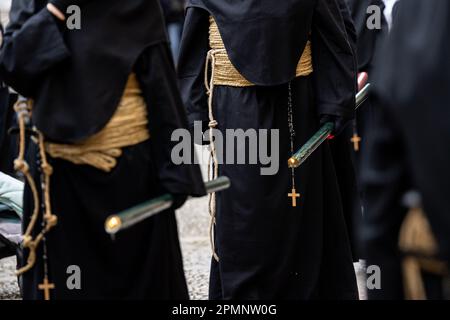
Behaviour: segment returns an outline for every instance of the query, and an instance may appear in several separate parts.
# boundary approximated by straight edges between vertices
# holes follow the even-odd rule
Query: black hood
[[[199,7],[207,11],[213,16],[217,23],[231,62],[244,77],[251,82],[258,85],[275,85],[285,83],[295,78],[296,68],[302,54],[311,31],[312,17],[317,0],[284,0],[280,1],[268,0],[188,0],[188,7]]]
[[[102,129],[114,113],[119,103],[129,75],[136,61],[143,51],[151,45],[167,41],[162,11],[158,0],[94,0],[81,7],[81,30],[70,30],[61,25],[61,29],[70,57],[51,69],[42,81],[41,85],[30,95],[35,101],[34,121],[39,129],[49,138],[57,141],[74,142],[92,135]],[[14,0],[11,15],[11,24],[22,24],[43,9],[47,1],[37,0]],[[55,124],[65,124],[61,126]]]

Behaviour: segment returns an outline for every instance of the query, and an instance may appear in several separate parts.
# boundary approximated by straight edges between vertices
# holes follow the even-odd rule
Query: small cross
[[[297,198],[300,198],[300,194],[296,193],[296,189],[294,187],[292,190],[292,193],[288,193],[288,197],[291,197],[292,199],[292,206],[295,207],[297,206]]]
[[[53,283],[49,283],[48,279],[46,276],[44,279],[44,282],[38,286],[39,290],[43,290],[44,292],[44,297],[46,301],[50,300],[50,290],[51,290],[55,289],[55,285]]]
[[[351,142],[352,142],[354,146],[354,150],[357,152],[359,151],[360,147],[360,143],[362,139],[359,137],[357,133],[354,133],[352,139],[351,137]]]

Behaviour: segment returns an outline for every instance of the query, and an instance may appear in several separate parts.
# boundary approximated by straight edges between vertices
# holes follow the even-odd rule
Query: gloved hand
[[[49,0],[48,3],[52,4],[64,14],[66,14],[67,8],[72,5],[82,6],[84,4],[93,0]]]
[[[320,122],[320,126],[322,126],[326,123],[331,121],[334,125],[334,129],[332,133],[330,133],[334,136],[335,136],[339,135],[345,128],[350,121],[350,119],[345,118],[333,115],[329,115],[323,114],[325,115],[321,115]]]
[[[175,210],[176,210],[183,206],[187,199],[187,195],[179,194],[172,194],[173,200],[172,209]]]

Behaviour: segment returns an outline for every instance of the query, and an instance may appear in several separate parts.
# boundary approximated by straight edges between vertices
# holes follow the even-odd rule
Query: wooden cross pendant
[[[354,133],[352,139],[351,137],[351,142],[352,142],[354,146],[354,150],[357,152],[359,151],[360,147],[360,143],[362,140],[358,135],[357,133]]]
[[[292,207],[296,207],[297,205],[297,198],[300,198],[300,194],[296,193],[296,190],[297,189],[293,188],[291,193],[288,193],[288,197],[291,197],[292,199]]]
[[[51,290],[55,289],[55,285],[53,283],[49,283],[48,279],[49,278],[45,277],[43,283],[38,286],[38,289],[44,291],[44,299],[47,301],[51,300],[50,299],[50,290]]]

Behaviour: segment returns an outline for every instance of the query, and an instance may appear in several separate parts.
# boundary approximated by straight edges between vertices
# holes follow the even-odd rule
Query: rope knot
[[[218,122],[215,120],[211,120],[208,125],[210,129],[211,128],[216,128],[218,126]]]
[[[50,176],[53,174],[53,169],[51,165],[47,163],[44,163],[41,168],[42,168],[43,171],[45,175]]]
[[[29,167],[27,163],[23,160],[21,159],[17,159],[15,160],[14,161],[14,167],[16,171],[19,171],[23,173],[23,174],[27,174],[29,171]]]
[[[50,229],[57,225],[58,219],[59,218],[55,215],[51,214],[47,214],[46,213],[45,218],[47,224],[47,228]]]
[[[25,235],[23,238],[23,247],[29,247],[32,241],[32,237],[28,235]]]
[[[29,103],[27,100],[19,100],[13,107],[15,112],[21,114],[19,113],[29,114],[31,110]]]

